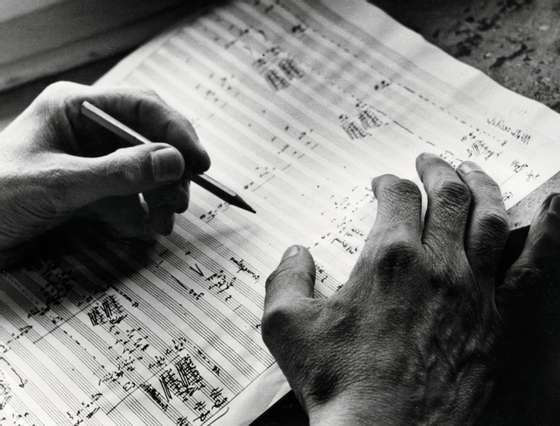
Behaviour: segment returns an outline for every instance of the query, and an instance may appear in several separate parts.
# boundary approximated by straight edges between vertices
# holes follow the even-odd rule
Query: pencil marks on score
[[[352,263],[369,230],[368,220],[373,220],[373,198],[365,178],[341,186],[336,178],[352,176],[354,167],[368,157],[367,146],[385,142],[381,165],[398,163],[388,155],[401,155],[394,142],[402,140],[433,150],[456,166],[465,158],[483,162],[501,161],[509,174],[526,179],[539,179],[528,157],[507,157],[509,148],[533,147],[534,138],[514,121],[491,117],[477,125],[437,98],[385,69],[372,55],[366,42],[357,48],[351,41],[361,35],[347,24],[321,26],[292,12],[307,6],[319,17],[322,2],[266,1],[234,2],[174,33],[171,41],[145,62],[144,77],[134,83],[153,83],[173,101],[193,104],[197,126],[208,123],[215,128],[208,134],[224,142],[219,153],[243,166],[224,168],[238,179],[235,185],[264,204],[267,196],[314,212],[312,220],[286,209],[272,218],[256,216],[248,236],[237,229],[222,237],[219,231],[235,228],[234,211],[224,203],[205,198],[197,209],[177,218],[177,232],[159,242],[146,254],[125,255],[113,249],[101,255],[92,250],[73,254],[67,260],[36,265],[18,277],[18,285],[6,285],[9,300],[28,299],[17,314],[2,313],[10,327],[0,338],[0,369],[7,377],[0,377],[0,404],[16,407],[15,399],[45,401],[25,384],[25,395],[16,384],[30,379],[13,375],[2,359],[18,356],[31,372],[61,385],[42,387],[64,391],[64,420],[77,425],[103,413],[113,419],[129,414],[147,422],[168,421],[182,426],[207,424],[227,410],[227,404],[274,361],[259,340],[264,278],[272,261],[269,239],[291,231],[276,225],[286,217],[298,233],[313,227],[308,243],[317,259],[317,292],[323,297],[342,286],[329,272],[334,261]],[[46,358],[68,366],[63,380],[41,363]],[[23,341],[42,352],[44,359],[30,361],[21,349]],[[7,424],[33,418],[26,410],[13,414],[4,409]],[[289,199],[276,195],[290,190]],[[345,154],[352,150],[361,154],[350,157]],[[418,108],[425,117],[412,116]],[[167,65],[185,74],[168,71]],[[338,57],[344,61],[331,66]],[[506,191],[503,198],[516,195]],[[337,58],[327,55],[336,50]]]

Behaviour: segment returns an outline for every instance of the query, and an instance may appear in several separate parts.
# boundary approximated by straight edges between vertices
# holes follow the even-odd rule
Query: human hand
[[[501,327],[500,314],[495,303],[496,276],[509,230],[501,194],[495,182],[473,163],[464,162],[457,171],[437,157],[425,153],[417,159],[417,169],[428,196],[428,207],[424,225],[421,221],[421,195],[415,184],[387,174],[373,180],[372,187],[378,202],[377,217],[360,257],[344,287],[327,300],[313,299],[315,268],[311,255],[303,247],[293,247],[286,252],[279,266],[268,279],[262,327],[263,338],[308,414],[311,424],[333,425],[354,424],[469,424],[475,420],[489,397],[493,383],[496,343]]]
[[[0,260],[1,265],[26,252],[25,242],[62,222],[77,212],[94,217],[126,237],[149,237],[153,232],[166,234],[172,231],[174,213],[186,210],[189,198],[188,176],[204,172],[210,167],[210,161],[188,120],[166,105],[155,93],[126,88],[103,89],[60,81],[46,88],[23,113],[0,134]],[[122,148],[124,142],[81,115],[80,107],[83,100],[88,100],[152,140],[168,142]],[[142,193],[147,207],[141,201],[138,193]]]
[[[504,331],[498,343],[496,381],[492,395],[477,424],[494,426],[503,425],[558,425],[560,417],[560,215],[560,194],[551,194],[542,204],[534,218],[525,241],[522,235],[517,238],[511,238],[506,251],[509,261],[516,260],[501,281],[496,296],[498,305],[503,313]]]

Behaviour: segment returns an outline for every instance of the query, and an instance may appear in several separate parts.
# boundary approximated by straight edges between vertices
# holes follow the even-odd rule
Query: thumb
[[[284,254],[280,263],[276,269],[268,278],[266,282],[266,290],[264,312],[266,318],[267,313],[279,308],[281,309],[293,306],[296,300],[303,297],[313,297],[315,278],[315,265],[312,257],[308,250],[300,246],[291,246]]]
[[[105,156],[92,158],[78,157],[72,157],[69,175],[64,178],[63,185],[72,185],[64,191],[64,202],[67,209],[75,209],[107,197],[131,195],[151,190],[162,185],[178,181],[183,177],[185,170],[185,162],[181,153],[175,148],[170,145],[162,143],[155,143],[119,149]]]
[[[291,358],[291,350],[285,345],[301,332],[307,322],[301,320],[302,308],[306,310],[308,303],[299,303],[312,297],[315,279],[315,265],[312,257],[308,250],[300,246],[292,246],[284,254],[280,263],[276,269],[268,278],[266,282],[266,291],[262,324],[262,336],[265,343],[277,360],[286,368],[284,361]]]

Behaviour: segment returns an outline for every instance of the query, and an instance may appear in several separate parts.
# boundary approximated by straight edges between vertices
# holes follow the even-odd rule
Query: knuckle
[[[124,185],[141,184],[150,180],[147,166],[148,162],[142,157],[127,159],[121,158],[122,149],[120,149],[115,152],[114,158],[107,162],[104,172],[109,182],[118,182]]]
[[[38,96],[34,102],[34,105],[40,110],[46,110],[51,108],[57,105],[63,104],[66,98],[71,90],[72,83],[67,82],[63,81],[59,81],[51,84],[44,89]]]
[[[488,238],[493,238],[503,236],[507,234],[509,230],[509,223],[505,212],[494,211],[490,211],[485,213],[482,217],[480,221],[480,228],[483,234],[488,236]]]
[[[154,107],[154,105],[160,106],[165,104],[159,94],[155,91],[151,89],[140,89],[131,94],[137,99],[137,107],[139,111],[145,109],[147,110]]]
[[[377,257],[377,270],[383,273],[388,272],[392,273],[395,271],[400,270],[404,271],[419,261],[419,251],[415,244],[405,241],[394,241],[380,248]]]
[[[47,86],[37,97],[33,102],[31,108],[35,113],[44,114],[51,123],[56,124],[57,122],[55,117],[59,117],[58,112],[69,113],[68,108],[71,104],[71,100],[77,97],[80,93],[85,93],[85,86],[75,83],[64,81],[58,81]]]
[[[277,304],[268,308],[267,308],[263,314],[261,325],[262,336],[265,343],[270,347],[270,345],[278,335],[283,334],[284,330],[286,330],[292,322],[295,315],[297,314],[296,309],[293,305],[281,304]]]
[[[130,93],[130,97],[133,102],[134,108],[134,112],[137,117],[148,117],[153,116],[154,112],[159,110],[162,108],[167,109],[165,102],[162,99],[156,92],[150,89],[136,89]]]
[[[461,182],[447,181],[438,185],[434,190],[434,196],[446,203],[454,207],[464,207],[469,205],[471,201],[471,193],[467,185]]]
[[[38,103],[49,103],[58,102],[62,103],[70,96],[78,91],[81,86],[79,84],[66,81],[58,81],[47,86],[39,95],[37,99]]]
[[[78,84],[66,81],[58,81],[51,84],[46,87],[43,91],[40,96],[47,96],[50,98],[64,98],[69,94],[75,92],[77,87],[79,87]]]

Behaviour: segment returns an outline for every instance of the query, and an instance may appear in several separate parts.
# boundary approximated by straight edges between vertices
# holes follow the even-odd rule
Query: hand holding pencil
[[[150,144],[152,142],[110,115],[95,106],[88,101],[84,101],[81,106],[81,110],[84,115],[101,126],[132,145]],[[242,209],[255,213],[257,212],[248,204],[234,191],[225,185],[205,174],[195,175],[191,177],[192,181],[224,201]]]
[[[195,180],[222,198],[237,196],[229,188],[202,175],[210,166],[210,159],[198,140],[190,123],[180,114],[173,110],[154,94],[133,89],[92,87],[63,82],[49,86],[22,114],[1,133],[2,155],[0,159],[0,180],[4,189],[0,205],[0,264],[5,264],[21,255],[26,257],[34,246],[33,238],[58,225],[78,212],[101,222],[119,236],[147,238],[155,233],[166,234],[172,231],[175,212],[184,212],[188,206],[189,192],[184,176],[195,176]],[[121,136],[105,129],[82,114],[83,101],[89,101],[103,111],[117,117],[146,138],[167,143],[150,143],[134,146],[124,143]],[[146,202],[147,210],[139,197],[140,192]]]

